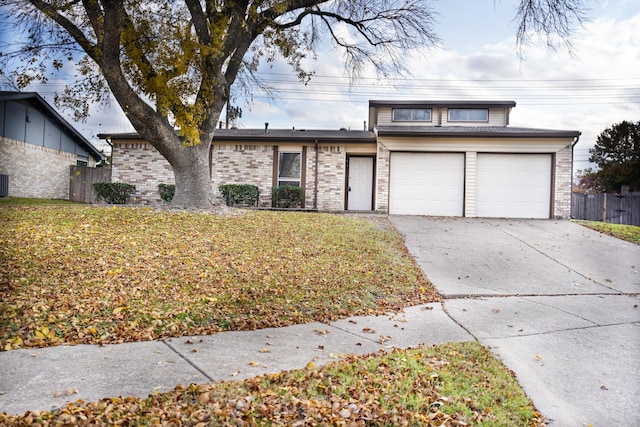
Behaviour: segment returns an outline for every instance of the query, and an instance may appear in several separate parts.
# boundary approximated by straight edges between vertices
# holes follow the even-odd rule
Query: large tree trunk
[[[171,164],[174,172],[176,188],[174,197],[171,203],[172,207],[192,209],[203,209],[210,208],[213,204],[213,194],[211,182],[209,158],[210,143],[203,142],[195,146],[189,147],[181,147],[179,152],[176,156],[172,156]]]

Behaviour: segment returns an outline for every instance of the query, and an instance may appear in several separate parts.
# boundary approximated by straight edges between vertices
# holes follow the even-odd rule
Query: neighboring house
[[[103,159],[103,155],[65,120],[41,97],[37,93],[25,92],[10,92],[0,91],[0,175],[9,176],[8,196],[23,197],[69,199],[70,166],[82,165],[93,166]]]
[[[369,131],[325,130],[218,129],[214,137],[210,154],[212,185],[216,194],[219,185],[231,183],[253,184],[261,188],[260,206],[271,206],[271,187],[284,184],[299,185],[305,188],[305,208],[327,211],[381,211],[393,214],[482,217],[543,218],[570,218],[572,150],[581,132],[508,127],[510,111],[516,104],[512,101],[369,101]],[[157,183],[174,183],[171,167],[151,145],[134,134],[101,135],[112,143],[112,180],[136,184],[139,199],[148,202],[159,202]]]

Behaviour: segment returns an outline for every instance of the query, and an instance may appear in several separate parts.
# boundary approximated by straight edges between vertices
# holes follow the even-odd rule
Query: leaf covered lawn
[[[545,425],[545,418],[537,412],[512,375],[486,348],[474,341],[407,350],[398,350],[358,357],[352,356],[321,368],[309,364],[306,369],[252,378],[241,382],[223,382],[211,384],[180,386],[171,392],[153,394],[146,398],[110,398],[91,403],[77,402],[53,412],[27,412],[19,417],[0,413],[0,422],[4,425],[70,425],[134,425],[233,426],[248,425],[300,426],[313,425],[357,426],[417,425],[424,426],[517,426],[540,427]]]
[[[75,206],[0,206],[0,313],[0,346],[2,350],[80,343],[101,344],[148,340],[174,336],[209,334],[225,330],[245,330],[335,319],[355,315],[382,313],[411,305],[435,301],[439,298],[407,252],[400,237],[392,228],[379,227],[367,220],[335,215],[252,211],[231,215],[158,211],[152,209]]]

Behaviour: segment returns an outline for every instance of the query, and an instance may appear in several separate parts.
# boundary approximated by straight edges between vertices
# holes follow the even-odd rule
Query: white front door
[[[373,157],[350,157],[348,161],[349,165],[348,187],[347,206],[347,210],[372,210],[373,184],[373,167],[374,161]]]

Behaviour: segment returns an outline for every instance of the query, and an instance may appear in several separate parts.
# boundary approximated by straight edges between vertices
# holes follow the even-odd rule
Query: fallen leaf
[[[391,340],[391,336],[385,336],[381,335],[379,338],[378,342],[381,344],[383,344]]]

